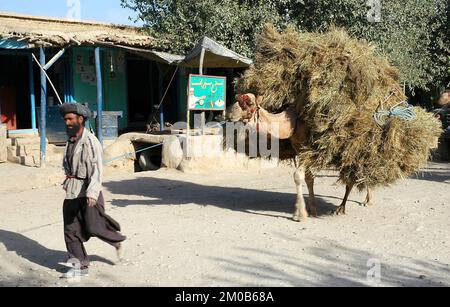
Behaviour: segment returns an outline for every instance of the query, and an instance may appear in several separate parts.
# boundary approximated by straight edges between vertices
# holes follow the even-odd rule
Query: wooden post
[[[31,54],[28,57],[29,80],[30,93],[30,97],[31,117],[31,121],[32,129],[36,131],[37,126],[36,121],[36,111],[35,96],[34,83],[33,64],[33,60]]]
[[[186,154],[186,159],[189,160],[189,148],[190,130],[190,113],[188,101],[189,101],[189,83],[188,81],[188,86],[186,89],[187,93],[187,99],[186,103],[187,111],[186,124],[187,122],[186,131],[186,138],[184,151]]]
[[[163,71],[162,64],[157,63],[158,73],[158,100],[160,104],[160,110],[159,108],[160,115],[159,113],[160,119],[160,129],[161,133],[165,129],[164,122],[164,107],[163,109],[164,104],[163,101],[161,101],[163,97]]]
[[[40,121],[40,167],[44,169],[46,162],[46,126],[47,92],[47,80],[44,72],[41,68],[40,74],[41,78],[41,103],[40,110],[41,114]],[[45,66],[45,60],[46,62],[44,48],[40,46],[40,62],[41,66]]]
[[[103,145],[103,133],[102,129],[103,103],[103,93],[101,65],[100,51],[100,47],[96,47],[95,50],[95,62],[96,68],[97,90],[97,134],[99,142]]]
[[[190,114],[189,105],[187,105],[187,115],[186,119],[187,125],[187,134],[189,134],[190,128]],[[189,88],[187,88],[187,98],[189,101]]]
[[[205,53],[205,48],[202,48],[201,52],[199,70],[199,74],[202,75],[203,75],[203,69]],[[203,136],[205,133],[205,112],[203,111],[201,113],[200,119],[201,121],[200,126]]]
[[[205,50],[206,49],[202,48],[200,59],[199,72],[200,75],[203,75],[203,70],[204,60],[205,54]]]

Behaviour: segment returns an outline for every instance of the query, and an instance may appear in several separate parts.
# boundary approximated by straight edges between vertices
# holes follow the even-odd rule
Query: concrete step
[[[9,156],[8,161],[12,163],[19,164],[30,167],[36,167],[40,166],[40,156],[36,155],[31,155],[33,156],[20,156],[10,157]],[[62,155],[58,155],[50,154],[52,155],[47,155],[46,158],[47,163],[50,163],[58,166],[62,165],[63,156]]]
[[[18,156],[19,156],[17,151],[17,147],[15,146],[8,146],[7,149],[7,157],[8,161],[15,163],[18,163],[16,162],[15,161]]]
[[[37,148],[32,146],[11,146],[9,147],[11,151],[11,152],[15,152],[16,156],[23,156],[36,155],[36,154],[40,155],[40,150],[38,145]]]
[[[13,133],[18,131],[8,131],[8,137],[13,138],[19,138],[23,139],[30,138],[39,138],[39,134],[38,132],[30,133],[25,133],[23,134]]]
[[[21,164],[25,166],[32,167],[36,167],[40,165],[40,160],[39,156],[32,155],[30,156],[20,157],[20,164]]]
[[[15,155],[9,155],[8,153],[7,160],[7,161],[13,163],[17,164],[21,164],[21,158]]]
[[[17,147],[17,155],[20,156],[36,155],[40,155],[40,145],[20,145],[18,146]],[[49,145],[47,145],[46,150],[47,154],[49,152],[53,152],[53,147]]]
[[[11,155],[14,154],[17,156],[40,155],[40,145],[19,145],[17,146],[8,146],[8,149]],[[61,149],[56,146],[51,144],[47,144],[46,148],[46,152],[49,153],[60,153]],[[63,154],[64,152],[64,148],[62,152]]]
[[[15,146],[28,145],[35,145],[39,146],[40,144],[40,137],[33,137],[21,138],[11,137],[9,138],[11,141],[11,145]],[[48,140],[46,140],[47,145],[48,144]]]
[[[26,146],[7,146],[7,159],[9,162],[23,165],[33,167],[40,165],[40,148],[28,145]],[[64,148],[60,148],[54,145],[50,144],[47,147],[46,161],[57,164],[61,164],[63,159],[64,153]]]

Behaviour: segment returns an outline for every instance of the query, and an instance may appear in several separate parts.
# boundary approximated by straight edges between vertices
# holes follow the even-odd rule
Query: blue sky
[[[121,0],[0,0],[0,12],[11,12],[32,15],[65,18],[69,15],[72,16],[78,11],[74,9],[79,5],[75,4],[79,2],[80,16],[82,20],[90,20],[120,24],[134,25],[138,26],[143,24],[141,23],[134,23],[127,18],[130,16],[135,17],[136,13],[130,10],[122,8],[120,4]]]

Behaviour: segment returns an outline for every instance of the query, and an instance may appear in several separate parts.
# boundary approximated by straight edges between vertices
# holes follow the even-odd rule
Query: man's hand
[[[94,207],[96,205],[97,201],[97,200],[88,197],[87,199],[87,203],[88,207]]]

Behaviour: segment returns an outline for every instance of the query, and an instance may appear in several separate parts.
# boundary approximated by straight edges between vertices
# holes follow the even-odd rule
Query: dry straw
[[[298,158],[308,169],[315,171],[329,168],[338,169],[342,183],[355,184],[360,188],[391,184],[399,179],[408,177],[426,164],[431,149],[436,147],[438,138],[442,132],[440,123],[429,113],[418,107],[412,109],[414,116],[406,119],[396,116],[386,116],[382,125],[375,121],[374,116],[379,112],[389,113],[391,109],[406,99],[402,91],[397,70],[389,64],[387,60],[374,53],[375,47],[367,42],[352,38],[342,29],[333,28],[325,33],[299,33],[289,27],[281,34],[271,25],[266,25],[258,39],[255,62],[236,82],[237,93],[251,92],[263,97],[261,106],[272,112],[279,112],[294,105],[300,117],[306,121],[309,130],[307,142],[300,148],[295,148]]]

